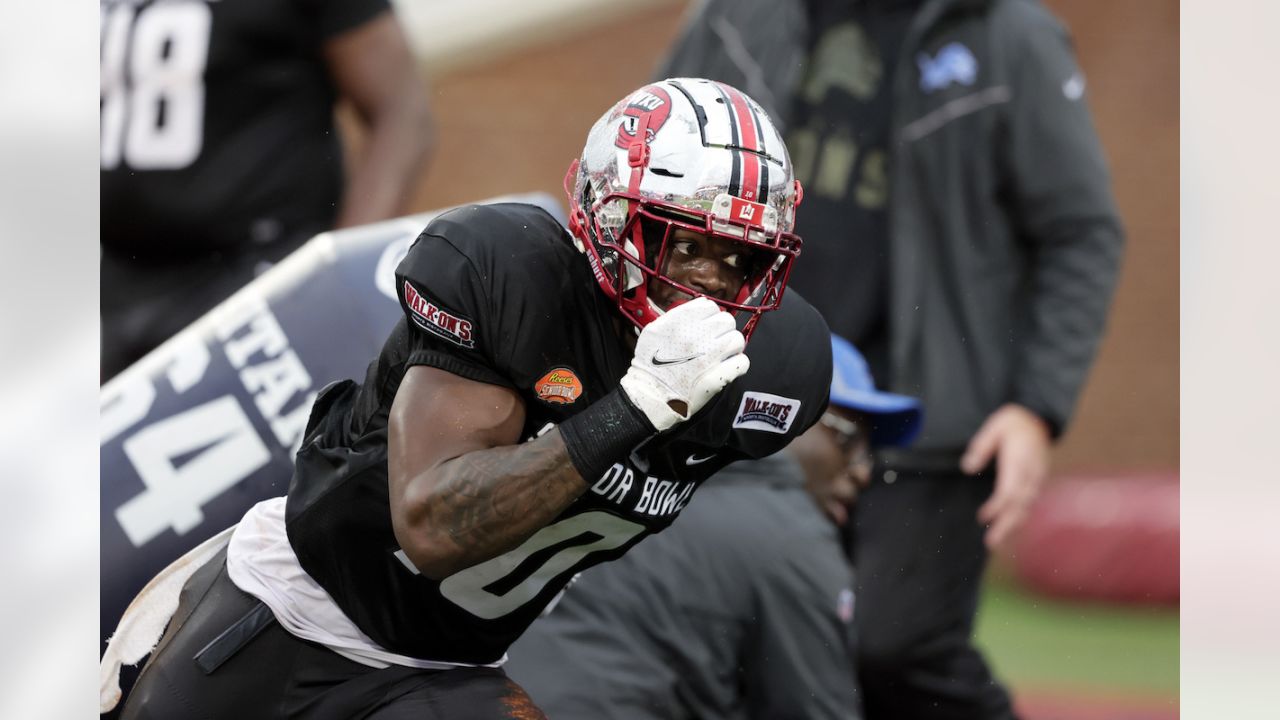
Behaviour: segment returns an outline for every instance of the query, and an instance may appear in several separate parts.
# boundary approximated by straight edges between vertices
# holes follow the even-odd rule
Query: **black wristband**
[[[584,480],[591,484],[615,463],[624,459],[631,450],[657,432],[651,422],[625,395],[619,387],[577,414],[559,424],[559,430],[571,462]]]

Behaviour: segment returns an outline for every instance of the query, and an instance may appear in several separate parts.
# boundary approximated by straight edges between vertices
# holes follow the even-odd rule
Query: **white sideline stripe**
[[[416,56],[429,74],[435,75],[477,64],[531,46],[544,43],[584,29],[629,16],[652,7],[685,4],[685,0],[632,0],[628,3],[612,0],[391,0]]]

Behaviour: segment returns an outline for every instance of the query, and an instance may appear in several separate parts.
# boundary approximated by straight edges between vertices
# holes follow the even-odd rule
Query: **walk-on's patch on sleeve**
[[[407,278],[403,283],[405,307],[410,311],[410,316],[418,327],[437,336],[462,347],[470,349],[475,347],[473,324],[470,320],[441,308],[416,288]]]
[[[749,391],[744,393],[733,423],[735,429],[757,430],[781,434],[787,433],[801,405],[800,400],[759,392]]]

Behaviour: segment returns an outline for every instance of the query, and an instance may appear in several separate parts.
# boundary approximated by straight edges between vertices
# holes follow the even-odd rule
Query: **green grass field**
[[[1072,696],[1127,697],[1176,703],[1179,685],[1179,621],[1177,608],[1145,608],[1087,603],[1072,603],[1036,596],[1014,586],[1011,582],[993,575],[985,590],[977,621],[977,641],[1000,677],[1018,693],[1052,693]]]

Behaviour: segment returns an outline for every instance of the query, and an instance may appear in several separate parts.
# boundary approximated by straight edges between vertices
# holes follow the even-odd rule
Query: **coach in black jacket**
[[[783,2],[710,0],[691,20],[659,75],[703,75],[736,84],[760,100],[783,126],[805,191],[805,264],[791,281],[824,315],[833,330],[853,340],[867,354],[877,383],[893,391],[920,396],[931,412],[914,447],[880,456],[873,485],[859,499],[851,544],[859,576],[857,621],[867,717],[875,718],[1010,717],[1010,702],[969,640],[986,553],[1019,526],[1048,471],[1050,443],[1065,430],[1102,332],[1121,256],[1122,236],[1104,160],[1084,99],[1085,85],[1065,29],[1035,0],[887,0]]]

